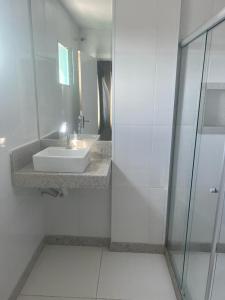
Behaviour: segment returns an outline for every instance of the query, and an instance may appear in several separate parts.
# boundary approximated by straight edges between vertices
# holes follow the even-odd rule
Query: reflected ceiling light
[[[67,133],[68,129],[68,127],[67,122],[63,122],[61,126],[60,127],[60,133]]]
[[[0,147],[5,147],[6,145],[6,138],[5,137],[1,137],[0,140]]]

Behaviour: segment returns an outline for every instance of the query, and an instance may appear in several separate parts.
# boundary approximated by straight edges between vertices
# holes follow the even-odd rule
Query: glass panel
[[[215,103],[214,112],[213,114],[214,118],[212,123],[213,125],[213,133],[210,137],[212,140],[213,146],[211,157],[214,161],[215,165],[213,172],[215,178],[218,182],[221,175],[222,159],[224,151],[225,137],[225,126],[224,122],[225,110],[225,22],[212,29],[212,37],[210,53],[209,72],[208,71],[207,93],[210,92],[210,96],[208,101]],[[224,300],[225,296],[225,208],[224,206],[220,231],[220,235],[216,249],[216,263],[214,283],[211,300]],[[206,106],[206,112],[209,107]],[[212,213],[210,213],[211,219],[212,217]],[[216,206],[216,200],[214,204]]]
[[[208,38],[206,66],[204,68],[204,72],[203,87],[201,105],[201,112],[199,122],[200,124],[197,137],[196,157],[194,167],[193,187],[191,197],[191,204],[187,245],[187,250],[185,266],[185,274],[183,282],[187,299],[198,300],[204,300],[205,296],[212,244],[218,199],[218,192],[216,192],[219,188],[221,177],[224,150],[225,134],[224,120],[225,112],[225,23],[216,27],[209,33]],[[224,299],[224,293],[222,297],[217,299]]]
[[[225,290],[225,202],[224,205],[222,220],[220,231],[220,238],[217,244],[216,262],[215,271],[215,275],[213,287],[212,292],[212,296],[211,300],[224,300]]]
[[[171,187],[171,202],[169,221],[168,243],[167,244],[172,263],[180,285],[182,282],[184,259],[184,248],[185,250],[188,213],[190,194],[192,174],[197,129],[200,95],[203,69],[205,49],[206,35],[203,35],[184,48],[182,50],[181,72],[180,79],[177,117],[175,131],[175,137],[173,167]]]

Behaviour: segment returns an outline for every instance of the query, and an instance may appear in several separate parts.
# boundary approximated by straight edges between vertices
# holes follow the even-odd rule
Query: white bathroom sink
[[[33,158],[33,162],[35,171],[53,172],[57,172],[80,173],[84,172],[90,161],[90,148],[72,149],[68,149],[64,147],[49,147],[32,156]]]

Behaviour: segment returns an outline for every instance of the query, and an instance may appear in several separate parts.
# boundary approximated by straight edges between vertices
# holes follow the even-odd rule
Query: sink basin
[[[35,171],[53,172],[61,172],[76,173],[80,173],[84,172],[90,161],[90,148],[76,149],[68,149],[64,147],[49,147],[32,156],[33,157],[33,161]]]

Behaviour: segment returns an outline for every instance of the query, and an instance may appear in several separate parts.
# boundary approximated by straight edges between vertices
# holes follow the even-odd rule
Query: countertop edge
[[[27,170],[26,172],[26,167],[20,170],[15,171],[12,173],[14,186],[18,187],[29,188],[37,188],[48,189],[46,188],[64,189],[87,188],[104,189],[108,187],[110,183],[111,171],[111,158],[103,159],[102,160],[105,164],[103,172],[97,172],[100,170],[96,170],[96,172],[88,173],[49,173],[39,172],[32,170]],[[92,160],[91,164],[102,161],[100,159],[98,160]]]

